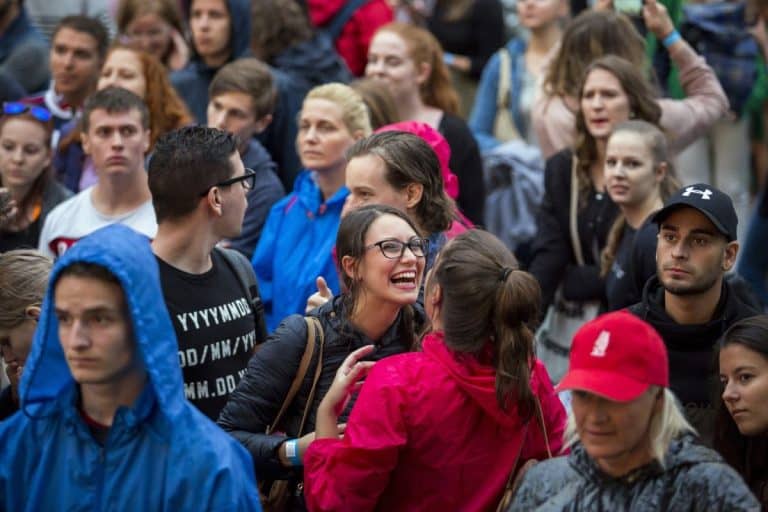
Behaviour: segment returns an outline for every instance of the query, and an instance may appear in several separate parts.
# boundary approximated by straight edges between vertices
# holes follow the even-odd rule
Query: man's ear
[[[267,114],[255,122],[254,130],[254,134],[258,135],[264,131],[271,123],[273,119],[273,114]]]
[[[423,185],[415,182],[410,182],[406,187],[406,200],[407,208],[411,209],[415,208],[417,204],[421,201],[423,194]]]
[[[89,136],[85,132],[81,132],[80,138],[81,140],[81,144],[84,154],[90,156],[91,153],[90,142]]]
[[[723,270],[727,272],[731,270],[735,264],[739,248],[739,245],[737,241],[731,241],[726,245],[724,249],[723,266]]]
[[[218,187],[214,186],[208,192],[206,196],[204,196],[203,200],[206,201],[208,207],[215,215],[220,216],[223,214],[223,208],[222,203],[221,192]]]

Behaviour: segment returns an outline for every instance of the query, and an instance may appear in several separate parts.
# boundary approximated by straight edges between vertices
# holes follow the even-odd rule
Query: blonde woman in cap
[[[526,474],[509,511],[592,511],[596,510],[627,511],[760,511],[759,504],[739,475],[714,451],[702,445],[679,409],[674,396],[669,389],[668,359],[664,342],[651,326],[628,312],[622,311],[602,316],[584,325],[574,336],[568,371],[556,390],[572,390],[572,408],[566,432],[566,443],[572,449],[569,455],[539,463]]]

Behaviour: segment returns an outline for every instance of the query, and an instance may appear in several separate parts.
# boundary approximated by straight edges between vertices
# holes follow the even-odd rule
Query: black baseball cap
[[[664,207],[653,215],[651,220],[658,225],[673,211],[681,207],[686,206],[696,209],[706,216],[725,237],[729,242],[737,239],[737,230],[738,218],[731,199],[727,194],[708,184],[700,183],[683,187],[668,199]]]

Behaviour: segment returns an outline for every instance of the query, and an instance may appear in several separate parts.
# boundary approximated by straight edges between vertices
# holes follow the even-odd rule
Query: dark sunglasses
[[[215,184],[208,188],[200,194],[201,197],[206,195],[211,188],[216,187],[225,187],[240,182],[244,189],[248,191],[252,190],[255,186],[256,174],[252,169],[246,168],[243,175],[231,178]]]
[[[364,247],[368,250],[374,247],[378,247],[386,258],[391,259],[401,259],[407,246],[416,257],[425,257],[428,251],[429,245],[429,239],[415,237],[406,242],[395,239],[386,239]]]
[[[46,108],[39,106],[33,106],[18,102],[5,102],[3,105],[3,113],[6,115],[20,115],[29,112],[33,117],[39,121],[46,123],[50,121],[52,117],[50,112]]]

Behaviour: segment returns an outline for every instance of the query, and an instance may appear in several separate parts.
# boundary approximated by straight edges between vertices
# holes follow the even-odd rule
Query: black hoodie
[[[733,285],[724,279],[721,296],[712,318],[709,322],[702,324],[678,324],[665,310],[664,289],[657,276],[653,276],[645,285],[641,302],[629,307],[629,311],[651,324],[661,335],[668,350],[670,371],[670,387],[682,404],[689,420],[699,431],[703,440],[709,440],[714,424],[714,406],[712,402],[715,382],[715,351],[718,340],[731,325],[739,320],[758,314],[758,310],[749,298],[743,297]]]

